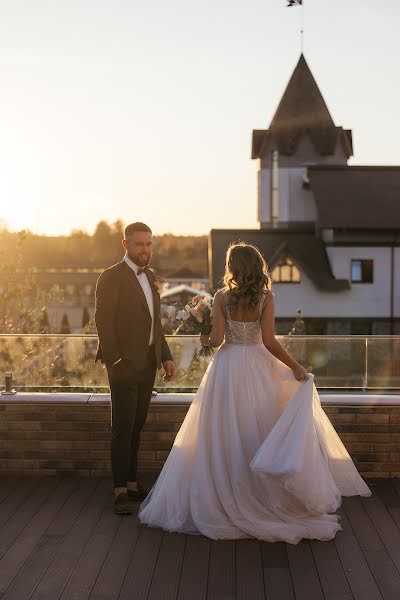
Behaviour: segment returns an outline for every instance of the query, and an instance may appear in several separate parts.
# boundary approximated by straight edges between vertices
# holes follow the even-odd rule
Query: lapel
[[[127,273],[128,278],[132,283],[135,291],[135,295],[136,295],[143,305],[149,317],[151,318],[150,310],[149,309],[145,295],[136,275],[126,262],[123,260],[121,263]],[[152,287],[153,299],[154,297],[154,293],[152,285],[150,281],[151,289]],[[146,276],[149,277],[147,274],[146,272]]]
[[[150,287],[151,289],[153,300],[154,313],[154,317],[156,317],[157,312],[158,308],[158,297],[157,299],[158,294],[156,290],[156,288],[153,276],[150,272],[145,272],[146,276],[149,282]]]

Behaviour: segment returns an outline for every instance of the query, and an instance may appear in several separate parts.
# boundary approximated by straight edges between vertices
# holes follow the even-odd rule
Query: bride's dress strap
[[[259,319],[260,320],[262,315],[262,311],[265,299],[267,295],[266,293],[262,292],[260,300]]]
[[[230,310],[228,302],[228,294],[226,293],[223,294],[226,310],[228,320],[229,319],[231,319]]]

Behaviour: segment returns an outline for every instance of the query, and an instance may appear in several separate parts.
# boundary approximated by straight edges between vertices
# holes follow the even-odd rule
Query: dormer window
[[[351,281],[354,283],[373,283],[373,259],[352,259],[351,262]]]
[[[300,271],[296,265],[294,264],[292,260],[287,257],[282,261],[272,270],[271,276],[273,283],[300,283],[301,278]]]

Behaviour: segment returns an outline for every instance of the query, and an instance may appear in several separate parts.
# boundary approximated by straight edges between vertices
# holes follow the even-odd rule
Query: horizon
[[[82,229],[78,229],[72,230],[68,232],[59,234],[41,233],[35,232],[28,229],[27,228],[19,230],[11,230],[5,222],[0,223],[0,234],[5,231],[6,233],[13,234],[18,234],[23,233],[39,237],[69,237],[76,233],[82,233],[91,237],[94,233],[98,224],[97,222],[92,231]],[[209,232],[196,234],[177,234],[170,231],[167,231],[160,233],[152,231],[152,235],[155,237],[160,237],[164,235],[171,235],[177,237],[199,237],[208,236]],[[106,223],[111,226],[115,223],[115,222],[113,223]],[[115,219],[118,221],[119,219]]]
[[[37,235],[59,236],[82,230],[91,234],[99,221],[147,221],[155,235],[207,235],[211,229],[257,228],[257,187],[256,162],[250,159],[252,130],[268,127],[299,57],[301,7],[286,7],[286,0],[253,0],[252,5],[221,0],[217,5],[209,0],[202,4],[155,0],[147,4],[117,0],[111,5],[90,0],[82,3],[17,0],[0,8],[0,71],[2,80],[0,158],[0,218],[11,231],[28,230]],[[322,5],[315,0],[305,0],[305,31],[304,54],[336,125],[352,129],[355,151],[349,165],[400,165],[397,146],[400,130],[396,112],[400,97],[400,84],[395,75],[395,58],[400,50],[397,26],[400,16],[400,4],[389,0],[382,6],[370,0],[344,0]]]

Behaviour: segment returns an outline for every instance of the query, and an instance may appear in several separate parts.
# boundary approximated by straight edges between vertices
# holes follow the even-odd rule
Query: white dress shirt
[[[149,341],[149,345],[154,344],[154,307],[153,296],[150,284],[146,274],[143,272],[139,275],[137,274],[140,267],[129,258],[128,255],[125,255],[124,260],[128,265],[134,272],[143,290],[149,309],[152,321]]]

